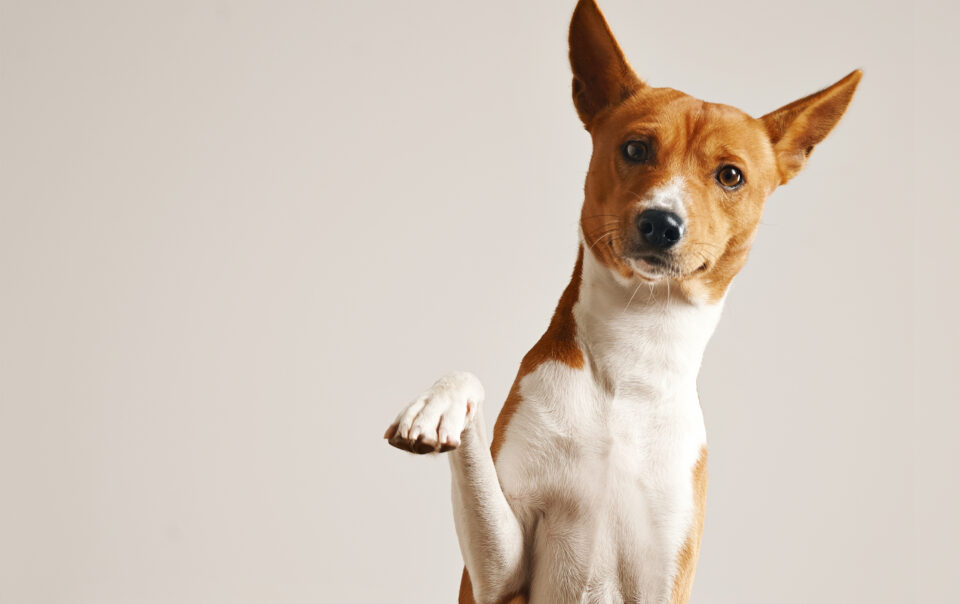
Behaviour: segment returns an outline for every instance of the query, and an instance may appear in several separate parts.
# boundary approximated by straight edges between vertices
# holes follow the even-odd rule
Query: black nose
[[[643,240],[657,249],[668,249],[677,243],[682,237],[684,230],[684,225],[682,219],[674,213],[655,209],[648,209],[638,215],[636,221],[639,232]]]

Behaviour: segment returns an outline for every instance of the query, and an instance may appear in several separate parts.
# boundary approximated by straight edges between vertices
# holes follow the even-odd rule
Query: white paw
[[[415,453],[428,453],[449,451],[459,446],[462,432],[470,425],[484,397],[484,391],[477,377],[467,372],[454,372],[440,379],[423,394],[408,405],[397,417],[387,430],[384,436],[392,446]]]

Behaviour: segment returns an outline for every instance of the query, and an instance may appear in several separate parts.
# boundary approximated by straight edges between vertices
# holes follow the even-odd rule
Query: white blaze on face
[[[685,181],[682,177],[676,176],[666,183],[650,190],[641,203],[641,209],[658,209],[675,213],[684,221],[688,218],[686,209],[688,198],[685,185]]]

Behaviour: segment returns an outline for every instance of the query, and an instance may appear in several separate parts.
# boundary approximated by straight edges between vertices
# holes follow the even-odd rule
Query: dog
[[[484,390],[478,379],[466,371],[446,375],[404,409],[384,434],[392,446],[416,453],[449,452],[455,524],[465,566],[459,597],[460,604],[605,602],[688,603],[701,542],[707,479],[705,429],[695,384],[704,350],[719,319],[728,287],[746,260],[768,195],[801,171],[813,149],[830,133],[849,105],[862,75],[858,69],[829,87],[756,119],[731,106],[704,102],[673,89],[651,87],[633,73],[594,0],[579,1],[568,30],[574,106],[593,143],[580,220],[579,251],[573,273],[545,333],[525,357],[488,442],[482,412]]]

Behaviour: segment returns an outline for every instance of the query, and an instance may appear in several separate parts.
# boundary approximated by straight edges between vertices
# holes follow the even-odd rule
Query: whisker
[[[605,238],[609,236],[611,236],[615,234],[614,232],[610,232],[603,235],[596,239],[592,245],[588,248],[588,250],[592,250],[597,244]]]
[[[633,300],[640,288],[643,284],[644,283],[642,280],[638,283],[637,287],[629,299],[623,311],[621,311],[625,314]]]
[[[618,226],[612,225],[604,225],[592,230],[585,233],[588,237],[592,238],[594,236],[599,233],[611,232],[619,230]]]
[[[711,260],[715,262],[717,261],[717,257],[712,255],[705,251],[701,250],[694,250],[694,254],[695,253],[702,258]]]
[[[701,241],[692,241],[687,244],[689,245],[693,245],[706,246],[720,249],[724,249],[721,246],[707,242]]]
[[[597,228],[605,228],[619,225],[619,221],[615,220],[607,220],[600,224],[595,227],[592,227],[588,230],[594,230]]]
[[[597,214],[581,218],[584,220],[590,220],[596,218],[605,217],[609,217],[616,218],[619,220],[621,218],[619,215],[615,214]]]

